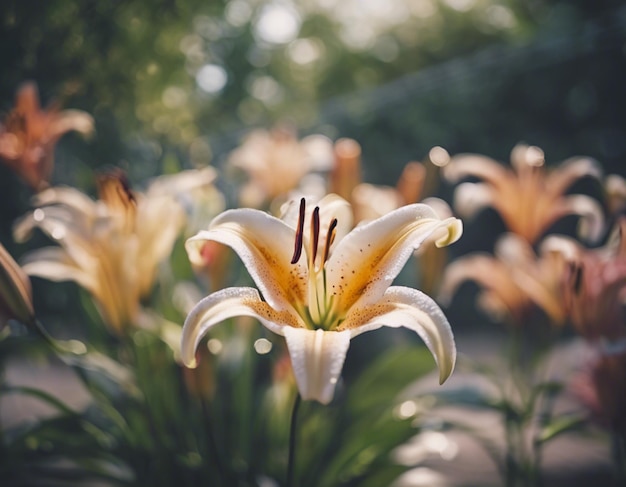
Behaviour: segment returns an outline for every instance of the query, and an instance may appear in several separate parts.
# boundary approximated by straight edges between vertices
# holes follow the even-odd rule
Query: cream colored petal
[[[283,331],[288,348],[295,377],[301,397],[305,400],[315,400],[323,404],[327,404],[332,400],[336,386],[342,370],[348,348],[350,343],[351,331],[325,331],[320,329],[314,330],[300,328],[286,327]]]
[[[57,282],[70,280],[76,282],[93,294],[98,294],[97,274],[88,272],[77,266],[75,262],[71,260],[63,249],[56,247],[46,247],[34,251],[27,254],[23,260],[22,268],[26,274],[43,278]]]
[[[451,217],[454,215],[452,210],[449,204],[444,200],[437,197],[428,197],[420,202],[429,206],[434,210],[438,217],[442,219]]]
[[[545,154],[543,150],[536,146],[529,146],[526,144],[518,144],[512,149],[510,157],[511,163],[519,178],[523,178],[532,173],[536,168],[544,166],[545,162]]]
[[[311,236],[311,223],[312,215],[316,207],[320,208],[319,214],[320,218],[320,232],[319,239],[320,245],[326,241],[326,237],[329,225],[333,219],[337,218],[337,226],[335,232],[335,244],[343,238],[353,227],[353,216],[351,207],[349,203],[338,195],[330,194],[317,201],[313,198],[305,198],[306,204],[305,213],[304,236],[305,248],[309,248]],[[281,218],[287,225],[296,230],[298,225],[299,217],[300,199],[294,199],[284,204],[281,208]]]
[[[162,175],[153,179],[149,184],[146,194],[148,197],[161,196],[184,196],[184,194],[199,188],[212,185],[215,181],[217,177],[217,171],[212,166],[207,166],[200,169],[194,169],[182,171],[175,174]]]
[[[80,215],[74,215],[69,207],[50,207],[40,208],[18,221],[14,229],[14,234],[17,241],[22,241],[29,237],[33,228],[38,228],[64,248],[69,257],[77,266],[81,267],[87,272],[91,272],[98,265],[98,261],[102,256],[102,252],[93,237],[91,227],[81,220]]]
[[[474,254],[457,259],[446,267],[440,288],[438,299],[442,304],[449,305],[455,293],[461,284],[467,281],[473,281],[482,287],[504,294],[513,294],[514,295],[518,293],[517,287],[513,285],[507,268],[500,262],[489,255],[485,254]],[[502,299],[509,302],[512,299]]]
[[[504,233],[497,241],[494,247],[494,255],[500,260],[510,266],[515,265],[522,267],[535,264],[536,259],[536,255],[530,244],[523,238],[513,233]]]
[[[498,196],[490,185],[483,183],[473,183],[468,182],[460,184],[455,190],[453,205],[460,216],[469,218],[473,217],[483,209],[490,206],[498,206],[497,198]]]
[[[293,310],[293,303],[303,303],[306,295],[307,269],[302,258],[297,264],[290,264],[294,253],[295,231],[280,220],[261,211],[250,209],[237,209],[224,212],[212,221],[208,231],[202,231],[186,241],[186,248],[192,264],[203,265],[202,250],[205,242],[214,241],[230,246],[240,257],[264,298],[273,309],[280,310]]]
[[[55,206],[57,205],[38,208],[23,217],[16,222],[13,230],[15,239],[20,243],[30,238],[34,229],[39,228],[50,237],[55,240],[59,240],[69,233],[70,233],[83,240],[90,240],[95,221],[86,219],[85,215],[81,214],[66,206]]]
[[[578,180],[584,177],[591,177],[598,180],[602,178],[603,173],[601,165],[596,160],[585,157],[576,157],[564,161],[558,166],[553,169],[546,177],[546,189],[555,197],[564,194],[569,187]]]
[[[96,217],[96,209],[97,203],[85,194],[75,188],[63,186],[59,186],[44,190],[33,197],[33,206],[56,205],[66,205],[74,210],[92,218]]]
[[[331,139],[326,136],[319,134],[313,134],[303,138],[299,143],[307,156],[311,169],[315,171],[327,171],[331,169],[334,161],[333,143]]]
[[[53,137],[58,137],[69,131],[76,131],[85,136],[91,135],[94,130],[94,120],[92,116],[85,112],[80,110],[63,110],[55,117],[50,127],[50,135]]]
[[[331,254],[339,243],[353,228],[353,215],[351,206],[347,201],[335,194],[329,194],[319,201],[317,205],[320,209],[319,213],[320,223],[320,228],[318,240],[318,255],[316,261],[316,265],[321,266],[329,229],[333,220],[337,219],[337,224],[335,228],[335,235],[328,253]],[[311,218],[315,207],[311,207],[307,206],[304,229],[304,249],[307,255],[312,247],[311,242],[312,237],[311,232]]]
[[[556,221],[562,217],[569,215],[580,215],[581,218],[578,225],[578,232],[580,237],[590,242],[597,242],[601,237],[604,231],[605,220],[603,211],[601,205],[594,199],[586,195],[570,195],[560,199],[553,209],[553,216],[552,221]]]
[[[257,290],[252,288],[237,287],[239,288],[227,288],[214,293],[201,300],[192,310],[187,317],[184,324],[181,343],[181,354],[183,362],[189,367],[196,367],[195,353],[200,341],[213,326],[229,318],[237,316],[249,316],[257,318],[272,332],[283,335],[283,330],[287,327],[299,327],[304,325],[299,317],[294,313],[274,311],[266,302],[262,301]]]
[[[170,255],[175,242],[185,226],[185,213],[181,206],[172,198],[164,196],[163,197],[141,198],[138,206],[136,228],[139,248],[137,251],[138,279],[141,296],[147,295],[152,287],[157,266]]]
[[[541,254],[556,253],[563,255],[564,259],[570,262],[574,262],[580,260],[584,251],[584,250],[578,241],[570,237],[558,235],[551,235],[543,239],[539,247],[539,251]]]
[[[626,208],[626,179],[620,175],[616,174],[611,174],[606,177],[604,184],[606,203],[610,214],[615,214]],[[0,151],[2,150],[0,142]]]
[[[32,230],[36,227],[41,227],[44,232],[53,237],[61,233],[65,234],[68,228],[73,232],[87,238],[98,215],[98,204],[76,189],[65,187],[57,187],[45,190],[37,194],[33,199],[33,204],[38,207],[32,212],[19,220],[14,226],[13,232],[17,241],[23,241],[30,237]]]
[[[453,157],[443,169],[443,176],[449,181],[453,183],[459,182],[462,178],[475,177],[487,182],[497,188],[502,189],[507,185],[511,184],[512,171],[493,159],[484,156],[472,154],[463,154]]]
[[[26,324],[31,323],[34,319],[34,310],[32,300],[32,291],[30,282],[27,275],[20,267],[6,250],[2,244],[0,244],[0,313],[5,309],[10,318],[15,318]],[[0,329],[2,326],[2,319],[0,319]]]
[[[352,200],[357,220],[360,222],[374,220],[392,211],[403,205],[402,196],[395,187],[375,185],[365,183],[361,183],[355,187],[352,193]]]
[[[334,305],[339,312],[347,310],[356,303],[361,307],[379,300],[416,249],[427,239],[432,236],[437,246],[441,247],[455,242],[462,233],[462,222],[455,218],[440,220],[432,209],[425,205],[415,204],[402,207],[372,222],[357,227],[339,242],[326,265],[328,295],[335,300]]]
[[[416,332],[426,344],[432,354],[438,366],[440,383],[444,382],[453,371],[456,359],[456,348],[453,334],[449,323],[442,310],[432,298],[417,290],[405,287],[395,286],[388,289],[383,297],[379,302],[364,308],[351,310],[346,319],[338,329],[348,329],[352,338],[362,333],[380,328],[384,326],[395,328],[404,327]]]

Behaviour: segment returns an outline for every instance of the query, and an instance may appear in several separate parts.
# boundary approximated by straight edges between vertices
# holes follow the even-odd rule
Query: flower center
[[[300,313],[304,320],[311,329],[322,329],[327,330],[335,328],[340,322],[339,316],[333,306],[334,297],[327,292],[325,264],[329,258],[330,250],[336,236],[337,219],[333,218],[329,224],[325,236],[323,249],[320,248],[321,227],[320,220],[320,209],[317,205],[312,212],[310,224],[310,232],[307,251],[308,263],[308,293],[306,306],[299,308]],[[295,264],[299,261],[304,245],[304,229],[306,214],[306,203],[303,197],[300,202],[298,222],[296,232],[294,252],[291,263]]]

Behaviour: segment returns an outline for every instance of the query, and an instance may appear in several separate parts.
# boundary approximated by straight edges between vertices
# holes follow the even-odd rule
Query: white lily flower
[[[123,333],[127,327],[136,324],[140,311],[140,300],[149,294],[156,278],[158,264],[167,258],[185,222],[184,210],[171,196],[132,192],[121,173],[101,175],[98,181],[99,200],[95,201],[76,189],[68,187],[53,187],[40,193],[33,199],[37,208],[19,221],[14,230],[16,239],[21,242],[28,238],[34,228],[39,228],[60,245],[38,249],[25,256],[23,268],[26,274],[56,281],[72,280],[88,290],[94,298],[106,324],[117,334]]]
[[[241,258],[259,289],[240,287],[223,289],[201,300],[189,314],[184,325],[182,341],[182,359],[190,368],[196,365],[195,352],[202,337],[216,324],[233,316],[253,316],[273,332],[285,337],[301,398],[327,404],[332,400],[351,339],[363,333],[383,326],[408,328],[418,333],[431,351],[439,368],[440,383],[445,381],[455,367],[456,349],[451,328],[441,309],[430,297],[415,289],[390,285],[414,251],[430,236],[436,237],[436,245],[440,247],[456,241],[462,233],[462,222],[455,218],[440,219],[429,206],[418,204],[402,207],[376,220],[359,226],[351,231],[352,217],[349,203],[335,195],[328,195],[311,210],[304,201],[287,203],[282,220],[253,209],[228,210],[215,218],[207,231],[202,231],[187,241],[186,248],[192,262],[201,262],[201,250],[206,241],[215,241],[230,246]]]

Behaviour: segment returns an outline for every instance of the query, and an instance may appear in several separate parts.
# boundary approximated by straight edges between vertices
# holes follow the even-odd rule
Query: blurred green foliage
[[[9,110],[18,84],[27,79],[37,80],[44,100],[58,99],[65,105],[86,110],[97,118],[97,136],[86,146],[70,137],[59,147],[57,181],[89,184],[85,168],[123,164],[138,178],[161,172],[169,156],[184,164],[208,162],[211,152],[217,160],[235,145],[246,126],[271,124],[288,117],[305,131],[322,130],[334,136],[351,136],[362,142],[373,180],[393,180],[408,158],[422,157],[434,143],[455,151],[480,151],[503,159],[519,139],[542,146],[556,159],[582,151],[614,165],[624,154],[623,142],[624,116],[615,109],[623,102],[625,14],[618,1],[574,2],[499,0],[430,0],[418,2],[339,2],[316,0],[304,2],[239,0],[223,1],[87,1],[54,0],[43,2],[8,0],[0,5],[0,66],[0,108]]]

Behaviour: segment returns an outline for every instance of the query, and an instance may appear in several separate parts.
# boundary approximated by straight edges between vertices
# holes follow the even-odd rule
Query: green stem
[[[289,451],[287,471],[287,476],[286,487],[292,487],[293,483],[295,456],[295,450],[297,427],[297,417],[299,408],[301,401],[301,397],[298,392],[295,399],[291,417],[289,445]]]

